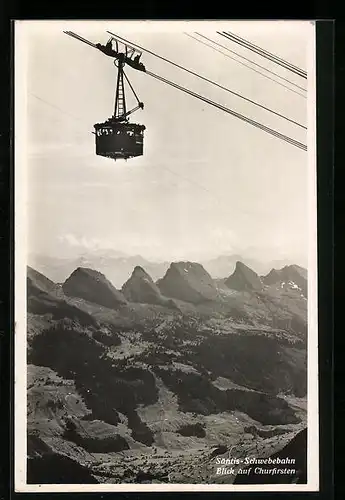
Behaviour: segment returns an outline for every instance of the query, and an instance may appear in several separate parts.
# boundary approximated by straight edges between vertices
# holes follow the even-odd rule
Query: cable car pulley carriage
[[[124,44],[125,48],[124,53],[119,50],[118,41],[113,37],[110,38],[106,45],[99,44],[95,44],[70,31],[64,33],[72,37],[98,49],[108,56],[114,58],[114,63],[117,68],[117,77],[114,112],[112,116],[102,123],[97,123],[94,125],[96,146],[96,154],[105,157],[115,160],[120,159],[127,159],[143,155],[143,146],[145,125],[130,123],[128,119],[129,115],[133,113],[139,109],[143,109],[144,105],[139,99],[124,70],[125,63],[126,64],[140,71],[145,71],[145,66],[140,62],[141,52],[127,44]],[[137,102],[137,106],[130,110],[127,110],[125,84],[126,82]]]
[[[145,51],[179,68],[228,92],[302,128],[307,130],[307,127],[266,106],[252,100],[182,66],[140,46],[125,39],[108,31],[111,37],[106,45],[93,43],[72,32],[65,31],[66,34],[99,50],[108,56],[112,57],[118,69],[114,114],[105,122],[94,125],[96,140],[96,154],[102,156],[114,159],[126,159],[143,155],[143,143],[145,126],[128,122],[128,116],[138,109],[143,109],[143,104],[138,98],[124,71],[125,64],[181,91],[229,114],[253,126],[302,150],[307,151],[307,145],[297,140],[263,124],[230,108],[212,100],[150,71],[140,62],[141,51]],[[125,93],[125,82],[127,82],[137,101],[137,106],[131,110],[127,112]],[[306,78],[307,74],[301,69],[294,67],[300,75]],[[124,52],[119,50],[119,42],[125,47]],[[301,90],[307,90],[300,87]],[[115,42],[115,50],[113,44]]]

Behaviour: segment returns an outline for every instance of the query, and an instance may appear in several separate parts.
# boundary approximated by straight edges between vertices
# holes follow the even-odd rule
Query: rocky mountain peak
[[[210,275],[201,264],[187,261],[181,261],[172,263],[163,278],[157,282],[160,291],[166,296],[193,303],[199,303],[204,301],[215,300],[219,297],[217,288],[214,281]]]
[[[151,277],[145,270],[143,267],[136,265],[138,266],[135,266],[131,276],[133,278],[139,278],[148,280],[148,281],[153,283],[153,281]]]
[[[127,299],[132,302],[138,302],[143,303],[164,305],[168,301],[162,295],[157,285],[153,281],[149,274],[140,266],[136,266],[133,271],[131,276],[125,283],[122,288],[122,292]]]
[[[240,291],[261,290],[263,287],[262,281],[256,272],[255,272],[243,263],[237,260],[235,269],[233,273],[225,282],[225,283],[228,288]]]
[[[262,278],[263,282],[268,285],[277,285],[283,288],[299,290],[307,298],[307,270],[297,265],[288,265],[279,270],[272,269],[267,275]]]
[[[106,277],[101,273],[89,268],[78,267],[67,279],[62,286],[64,293],[69,296],[81,298],[90,302],[109,308],[116,308],[120,305],[125,304],[126,300],[122,293],[116,289]]]

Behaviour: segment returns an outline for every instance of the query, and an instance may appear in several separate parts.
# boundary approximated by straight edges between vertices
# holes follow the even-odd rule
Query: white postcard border
[[[315,21],[299,21],[307,25],[310,32],[308,52],[308,119],[309,217],[308,301],[308,454],[307,458],[308,476],[308,484],[260,485],[148,484],[120,484],[78,485],[74,484],[32,485],[26,484],[26,413],[27,403],[26,380],[26,274],[27,208],[27,120],[27,66],[28,58],[26,42],[30,23],[46,23],[48,32],[50,23],[61,23],[61,29],[77,29],[81,24],[97,28],[102,21],[15,21],[15,75],[14,88],[15,92],[14,127],[15,153],[14,159],[15,167],[15,295],[15,353],[15,412],[14,416],[15,426],[14,449],[15,458],[14,475],[15,492],[132,492],[170,492],[174,491],[195,492],[217,491],[222,492],[240,492],[281,491],[298,492],[319,490],[319,432],[318,367],[317,250],[316,147],[316,62]],[[193,30],[213,31],[228,28],[228,23],[219,21],[121,21],[121,30],[130,32],[135,29],[154,31],[162,31],[162,22],[166,32]],[[249,21],[237,21],[240,25]],[[291,21],[270,21],[286,23]],[[111,21],[104,21],[108,26]]]

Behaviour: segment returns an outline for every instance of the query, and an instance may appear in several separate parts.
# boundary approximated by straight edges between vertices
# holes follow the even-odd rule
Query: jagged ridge
[[[133,302],[161,305],[176,308],[174,301],[163,296],[160,290],[146,271],[140,266],[136,266],[131,276],[122,287],[122,293],[128,301]]]
[[[239,291],[246,291],[261,290],[263,287],[261,280],[257,274],[243,263],[238,261],[236,265],[234,273],[225,281],[226,286],[231,289]]]
[[[272,269],[266,276],[265,275],[262,279],[263,282],[268,285],[279,285],[288,287],[294,289],[298,288],[303,294],[306,298],[308,291],[307,270],[299,266],[295,265],[284,266],[281,270]]]

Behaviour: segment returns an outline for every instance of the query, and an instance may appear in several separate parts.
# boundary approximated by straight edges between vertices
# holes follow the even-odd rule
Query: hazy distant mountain
[[[255,270],[260,267],[261,264],[251,259],[247,259],[240,255],[235,254],[233,255],[223,255],[213,259],[207,261],[203,261],[202,264],[204,267],[210,274],[214,278],[224,278],[230,275],[234,271],[237,261],[243,262],[250,267]]]
[[[144,268],[154,281],[163,277],[170,264],[169,262],[163,262],[159,263],[151,262],[138,255],[136,256],[119,256],[116,252],[112,253],[111,251],[103,252],[99,251],[91,254],[86,254],[77,258],[59,259],[42,255],[30,255],[28,264],[36,269],[55,282],[60,283],[64,282],[69,275],[78,267],[84,267],[96,270],[107,276],[107,277],[115,287],[121,288],[130,277],[134,268],[137,266]]]
[[[104,274],[116,288],[121,288],[130,277],[134,268],[137,266],[142,267],[150,276],[154,282],[163,277],[170,266],[170,262],[166,261],[158,262],[153,262],[146,259],[139,255],[131,256],[127,256],[114,250],[97,250],[90,253],[86,253],[78,257],[58,258],[42,255],[30,255],[28,258],[28,265],[34,268],[56,283],[63,283],[72,272],[78,267],[90,268],[98,271]],[[294,264],[288,260],[279,260],[264,262],[235,254],[233,255],[225,255],[206,261],[200,263],[211,276],[216,279],[229,277],[235,270],[236,262],[241,262],[260,275],[265,275],[273,268],[280,269],[285,266]]]

